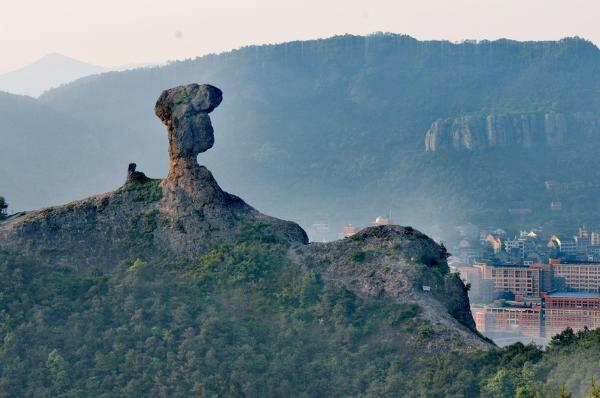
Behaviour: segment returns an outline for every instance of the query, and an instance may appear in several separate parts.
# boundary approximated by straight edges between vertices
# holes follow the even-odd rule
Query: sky
[[[452,41],[509,38],[519,40],[553,40],[568,36],[580,36],[600,45],[600,1],[596,0],[370,0],[170,0],[166,1],[144,0],[0,0],[0,74],[17,69],[51,53],[60,53],[86,62],[109,67],[131,64],[162,62],[199,56],[209,53],[227,51],[244,45],[270,43],[326,37],[344,33],[365,34],[379,31],[408,34],[419,39],[447,39]]]

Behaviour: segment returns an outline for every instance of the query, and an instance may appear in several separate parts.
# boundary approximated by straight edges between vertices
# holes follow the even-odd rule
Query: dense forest
[[[476,397],[526,398],[562,396],[586,397],[594,376],[600,375],[600,331],[565,332],[555,337],[545,351],[535,346],[516,345],[488,351],[449,352],[433,355],[423,348],[438,337],[428,323],[418,319],[421,309],[417,304],[365,300],[343,286],[326,280],[316,271],[305,272],[286,256],[290,245],[251,230],[235,242],[214,248],[197,261],[189,262],[137,258],[109,272],[91,268],[81,271],[53,266],[2,253],[0,260],[0,369],[0,395],[38,397],[114,397],[263,396]]]
[[[559,148],[539,146],[531,148],[510,147],[471,152],[424,153],[424,136],[434,119],[464,115],[522,112],[597,112],[600,104],[600,51],[590,42],[577,38],[543,42],[489,41],[453,43],[446,41],[419,41],[403,35],[379,34],[367,36],[340,36],[321,40],[245,47],[235,51],[196,58],[157,67],[91,76],[48,92],[37,101],[13,96],[1,97],[0,122],[15,134],[7,134],[0,152],[0,172],[9,177],[0,181],[0,189],[18,211],[63,202],[101,190],[108,190],[119,184],[129,162],[135,161],[147,174],[158,177],[166,173],[163,151],[166,138],[162,124],[151,114],[155,99],[165,87],[196,81],[211,83],[224,90],[224,102],[212,116],[216,132],[216,148],[199,159],[210,168],[224,188],[242,196],[262,211],[299,221],[308,231],[315,221],[330,223],[334,232],[344,223],[366,224],[371,218],[391,211],[399,224],[413,225],[438,237],[448,226],[458,222],[534,224],[554,219],[597,224],[598,167],[595,154],[599,144],[598,131],[569,131],[569,142]],[[543,183],[551,179],[579,187],[569,192],[547,192]],[[513,206],[533,209],[527,217],[512,218],[507,210]],[[549,200],[561,200],[563,211],[550,213]]]

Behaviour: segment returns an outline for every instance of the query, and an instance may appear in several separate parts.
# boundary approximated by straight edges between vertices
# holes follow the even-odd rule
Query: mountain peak
[[[32,63],[17,70],[0,75],[0,91],[6,91],[12,93],[32,96],[37,97],[45,91],[88,75],[104,72],[109,70],[108,68],[83,62],[59,53],[50,53],[37,60]]]
[[[57,52],[53,52],[45,55],[30,64],[28,65],[30,65],[47,62],[51,61],[52,62],[56,61],[73,62],[81,64],[86,64],[91,65],[91,64],[78,60],[75,58]]]

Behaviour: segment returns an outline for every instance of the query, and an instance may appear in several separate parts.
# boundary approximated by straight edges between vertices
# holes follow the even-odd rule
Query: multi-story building
[[[519,259],[519,261],[523,261],[525,257],[526,247],[526,240],[521,238],[513,240],[506,240],[504,243],[506,252],[510,255],[515,257]]]
[[[591,246],[588,250],[588,257],[590,260],[588,261],[599,262],[600,262],[600,246]]]
[[[492,254],[498,254],[500,251],[502,247],[502,243],[501,239],[495,237],[493,234],[489,233],[483,239],[482,238],[480,243],[485,247],[489,247],[490,251],[491,249]]]
[[[554,234],[546,245],[536,245],[536,240],[522,233],[519,238],[501,242],[509,255],[491,257],[490,263],[475,262],[474,266],[479,272],[472,270],[461,270],[465,275],[464,280],[470,282],[472,289],[478,277],[491,285],[496,297],[503,292],[514,293],[515,302],[498,301],[489,305],[473,305],[472,311],[478,330],[501,342],[516,338],[522,340],[522,336],[547,339],[569,327],[577,331],[584,328],[600,328],[600,239],[597,233],[581,228],[573,239],[560,239]],[[493,261],[508,261],[514,264],[494,264]],[[475,303],[490,302],[471,300]],[[486,240],[489,245],[494,241]]]
[[[591,232],[590,235],[590,245],[593,246],[599,246],[600,244],[600,234],[597,232]]]
[[[563,288],[570,291],[585,292],[600,292],[600,263],[588,263],[576,262],[561,263],[558,261],[552,261],[552,273],[555,280],[555,287]]]
[[[522,298],[539,297],[541,290],[541,274],[543,270],[539,268],[515,265],[495,265],[483,263],[476,263],[475,266],[481,269],[482,279],[493,281],[495,292],[512,292],[517,300]]]
[[[554,292],[542,295],[543,321],[543,335],[548,338],[559,333],[568,327],[577,331],[585,327],[592,329],[600,327],[600,293],[568,292]]]
[[[567,256],[573,256],[577,254],[577,245],[575,241],[571,239],[560,239],[559,241],[561,254],[563,254]]]
[[[498,304],[483,306],[473,306],[471,309],[478,331],[485,334],[502,333],[512,333],[518,335],[533,337],[540,337],[548,339],[569,327],[576,331],[586,328],[593,329],[600,327],[600,293],[568,292],[541,293],[541,305],[532,305],[510,306]]]
[[[481,269],[477,267],[463,266],[457,268],[461,278],[465,284],[470,286],[469,295],[471,302],[487,303],[492,301],[495,297],[494,294],[493,282],[489,280],[482,280]]]
[[[509,332],[532,337],[540,337],[542,333],[541,312],[540,307],[522,307],[500,306],[485,306],[481,307],[472,307],[471,309],[476,325],[478,332],[486,333]]]
[[[529,269],[540,269],[540,292],[546,292],[551,291],[556,288],[554,287],[553,268],[552,264],[536,263],[529,265]]]

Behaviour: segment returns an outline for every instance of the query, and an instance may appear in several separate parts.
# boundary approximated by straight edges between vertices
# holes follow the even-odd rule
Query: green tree
[[[554,348],[558,347],[562,347],[570,345],[576,339],[576,335],[571,327],[569,327],[563,331],[559,334],[553,336],[550,343],[550,347]]]
[[[590,391],[588,395],[588,398],[600,398],[600,384],[597,384],[595,378],[592,378],[591,387]]]
[[[489,397],[499,398],[510,397],[515,395],[515,384],[514,379],[510,372],[505,369],[500,369],[488,382],[485,386],[485,389]]]
[[[7,211],[8,205],[4,197],[2,196],[0,196],[0,220],[5,219],[7,216]]]
[[[69,367],[67,362],[55,348],[54,350],[49,353],[46,365],[49,373],[50,391],[56,394],[65,392],[70,385]]]
[[[572,398],[572,394],[567,390],[565,384],[563,383],[560,388],[558,398]]]

